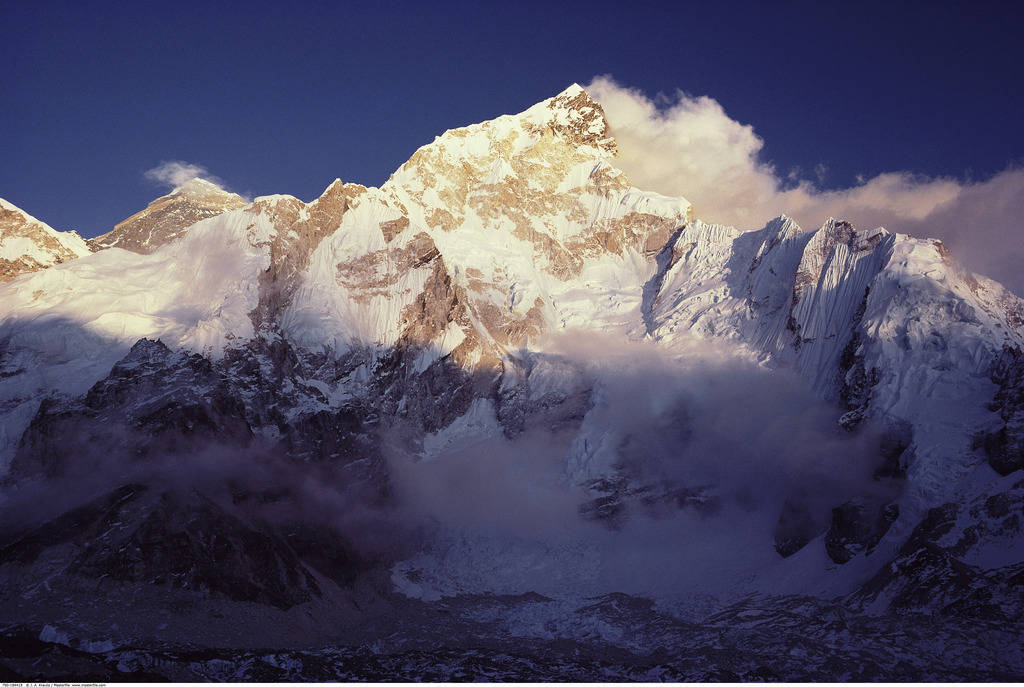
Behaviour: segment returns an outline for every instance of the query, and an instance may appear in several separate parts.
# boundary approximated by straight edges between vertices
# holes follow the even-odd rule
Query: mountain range
[[[170,679],[340,679],[425,676],[536,679],[1021,679],[1024,573],[1024,301],[1004,286],[961,268],[942,242],[829,219],[809,232],[783,214],[752,230],[705,223],[690,202],[635,188],[615,164],[617,144],[599,103],[577,85],[520,113],[448,131],[414,153],[379,189],[335,180],[311,203],[284,194],[245,199],[201,178],[189,181],[95,239],[55,230],[6,201],[0,202],[0,576],[0,664],[17,678],[160,676]]]

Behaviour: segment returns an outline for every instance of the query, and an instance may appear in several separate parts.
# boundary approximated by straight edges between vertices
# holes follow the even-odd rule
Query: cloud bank
[[[568,332],[547,339],[546,368],[558,378],[577,374],[592,389],[581,425],[562,432],[528,420],[528,430],[510,439],[501,432],[463,434],[442,454],[426,461],[409,454],[389,457],[390,488],[403,522],[420,527],[420,550],[394,567],[392,580],[402,592],[425,600],[466,593],[522,594],[531,590],[554,598],[621,591],[661,599],[740,586],[753,589],[785,566],[774,547],[776,526],[787,500],[807,511],[809,536],[821,535],[829,526],[832,508],[856,497],[883,503],[898,497],[900,485],[872,477],[880,462],[881,429],[867,424],[851,435],[837,427],[838,409],[822,402],[789,370],[767,370],[726,344],[692,339],[671,357],[651,342],[623,343],[612,338]],[[592,506],[616,492],[612,485],[621,479],[616,512],[594,520]]]
[[[148,180],[171,189],[180,187],[194,178],[199,178],[224,187],[223,181],[210,173],[204,166],[179,160],[162,161],[159,165],[144,172],[144,177]]]
[[[921,237],[940,238],[950,246],[956,258],[968,268],[998,280],[1024,296],[1024,232],[1018,219],[1024,215],[1024,169],[1011,167],[989,179],[978,182],[924,176],[902,171],[881,174],[850,188],[825,190],[808,179],[786,178],[760,156],[764,143],[751,126],[730,118],[719,103],[708,96],[692,97],[680,91],[661,105],[639,91],[619,85],[609,76],[598,76],[585,88],[602,106],[619,148],[618,166],[630,176],[635,186],[673,196],[684,196],[694,204],[696,214],[703,219],[749,229],[762,227],[766,221],[783,213],[795,218],[804,229],[818,228],[828,216],[846,219],[861,227],[885,226],[889,230]]]

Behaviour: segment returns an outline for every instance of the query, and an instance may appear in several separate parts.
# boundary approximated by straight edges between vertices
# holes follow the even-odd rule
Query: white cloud
[[[158,184],[173,188],[178,188],[194,178],[203,179],[223,187],[223,182],[218,178],[210,173],[204,166],[177,160],[164,161],[155,167],[148,170],[144,173],[145,178]]]
[[[587,85],[588,92],[603,106],[612,132],[619,145],[618,164],[638,187],[691,200],[699,217],[748,229],[764,226],[766,221],[785,212],[806,229],[817,227],[829,216],[846,219],[861,227],[884,226],[893,231],[943,239],[966,267],[997,279],[1019,294],[1024,294],[1024,233],[1019,219],[1024,215],[1024,170],[1011,168],[981,183],[923,176],[905,172],[884,173],[846,189],[822,190],[811,181],[784,179],[771,164],[760,158],[764,143],[751,127],[729,117],[719,103],[710,97],[691,97],[680,91],[664,102],[656,102],[639,91],[619,85],[608,76],[600,76]],[[824,171],[815,171],[820,180]]]

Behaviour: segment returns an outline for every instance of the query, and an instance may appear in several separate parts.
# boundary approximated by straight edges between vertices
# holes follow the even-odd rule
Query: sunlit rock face
[[[58,232],[7,201],[0,199],[0,283],[8,282],[19,275],[37,271],[88,254],[90,250],[85,241],[74,231]]]
[[[196,177],[173,190],[170,194],[156,199],[143,210],[122,221],[110,231],[87,242],[92,251],[115,247],[138,253],[148,254],[160,247],[181,237],[191,225],[229,210],[244,207],[247,203],[241,196],[225,191],[213,183]]]
[[[928,635],[959,649],[963,677],[1020,676],[1024,662],[998,650],[1019,640],[1020,492],[1022,302],[997,283],[961,269],[942,243],[831,219],[810,232],[783,215],[752,232],[703,222],[689,202],[636,189],[615,165],[616,145],[600,105],[576,85],[520,113],[449,131],[415,152],[380,189],[335,180],[310,203],[284,194],[245,200],[199,179],[184,185],[86,245],[3,205],[4,234],[47,246],[30,273],[0,287],[0,468],[6,480],[0,573],[15,582],[0,597],[0,617],[59,639],[61,623],[95,640],[115,607],[120,643],[187,642],[233,648],[216,670],[252,664],[244,650],[274,645],[285,626],[307,647],[346,644],[408,659],[425,633],[446,638],[424,661],[442,666],[470,638],[494,651],[530,654],[527,673],[490,654],[462,675],[544,676],[540,657],[576,676],[597,676],[598,644],[620,653],[611,675],[701,679],[920,678],[939,676],[948,654],[920,644],[906,661],[897,657],[905,628],[927,621]],[[337,655],[312,653],[275,677],[379,675],[397,665],[353,651],[365,672],[344,673]],[[179,677],[212,677],[216,668],[199,661],[160,664]],[[156,659],[141,652],[117,662],[145,672]],[[723,628],[739,628],[734,651],[720,651]],[[973,632],[996,619],[1001,623],[978,649]],[[860,653],[820,639],[846,633]],[[656,647],[685,646],[696,663]],[[153,613],[163,614],[166,636],[152,628]]]

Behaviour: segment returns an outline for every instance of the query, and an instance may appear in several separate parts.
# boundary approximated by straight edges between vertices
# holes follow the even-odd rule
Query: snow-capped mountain
[[[6,474],[8,512],[1,569],[12,584],[0,607],[6,619],[32,625],[71,623],[53,599],[82,598],[74,624],[95,634],[109,608],[75,595],[100,583],[133,595],[136,610],[123,611],[119,640],[165,642],[145,621],[153,609],[208,594],[221,622],[196,611],[168,614],[175,640],[202,626],[199,644],[241,646],[230,630],[258,606],[276,608],[295,627],[295,607],[326,626],[359,622],[379,629],[410,613],[428,625],[453,612],[463,633],[496,622],[515,638],[594,638],[637,654],[623,627],[650,622],[671,637],[686,623],[742,622],[755,593],[774,633],[787,614],[852,614],[943,613],[935,631],[964,647],[963,628],[999,619],[1003,640],[1020,636],[1019,566],[1024,558],[1020,492],[1024,301],[993,281],[962,270],[941,242],[831,220],[808,232],[783,215],[752,231],[704,223],[689,202],[637,189],[615,165],[616,145],[599,104],[576,85],[522,112],[447,132],[419,150],[378,189],[335,180],[311,203],[283,194],[246,201],[198,179],[157,201],[59,264],[0,286],[0,464]],[[1020,675],[1024,659],[1005,655],[1002,675]],[[375,641],[370,631],[340,635],[355,643]],[[47,492],[65,495],[42,507],[33,501]],[[328,636],[303,625],[307,644]],[[990,675],[965,658],[965,675]],[[926,660],[906,674],[934,675]]]
[[[93,251],[116,247],[138,253],[148,254],[160,247],[181,237],[189,227],[197,222],[246,205],[245,200],[239,195],[225,191],[212,182],[199,178],[194,178],[176,188],[169,194],[156,199],[143,210],[120,222],[109,232],[89,240],[88,244]]]
[[[192,224],[229,210],[244,207],[247,203],[241,196],[225,191],[215,184],[201,178],[194,178],[155,200],[145,209],[126,219],[109,232],[87,241],[74,231],[57,231],[5,200],[0,199],[0,284],[9,281],[22,274],[37,271],[114,246],[134,252],[147,254],[183,235]]]
[[[55,264],[59,264],[88,254],[90,250],[85,241],[74,231],[58,232],[7,201],[0,199],[0,283],[5,283],[20,275],[40,270]]]

